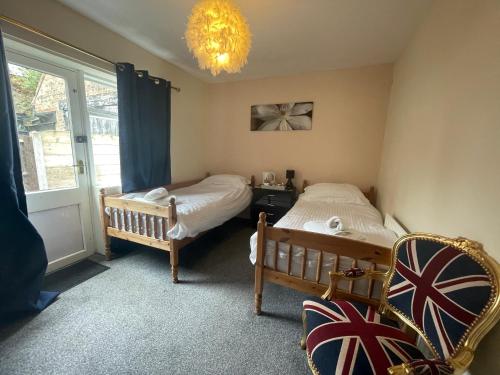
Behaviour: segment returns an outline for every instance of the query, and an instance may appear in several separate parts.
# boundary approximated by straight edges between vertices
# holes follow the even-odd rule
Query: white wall
[[[208,170],[234,172],[246,175],[254,174],[259,182],[263,171],[275,171],[280,180],[284,179],[285,169],[296,169],[296,184],[300,184],[303,178],[313,181],[341,181],[353,183],[366,188],[376,183],[384,134],[387,107],[392,79],[392,64],[386,64],[367,67],[304,74],[291,76],[213,84],[209,85],[207,104],[207,122],[204,128],[204,158]],[[282,132],[276,131],[250,131],[250,113],[252,104],[272,104],[304,101],[314,101],[312,130]]]
[[[500,261],[500,0],[437,0],[413,40],[395,66],[378,186],[381,210],[394,215],[412,231],[425,231],[451,236],[465,236],[483,243],[489,253]],[[500,331],[497,327],[480,348],[479,355],[473,364],[472,372],[476,374],[494,374],[500,369],[500,357],[496,352]]]

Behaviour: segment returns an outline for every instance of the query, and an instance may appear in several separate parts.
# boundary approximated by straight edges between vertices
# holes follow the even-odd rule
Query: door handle
[[[84,174],[85,169],[84,166],[84,162],[82,160],[78,160],[77,162],[78,163],[71,166],[76,167],[77,167],[78,173],[80,174]]]

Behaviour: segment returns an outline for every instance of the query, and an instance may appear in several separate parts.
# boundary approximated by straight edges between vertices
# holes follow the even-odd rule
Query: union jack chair
[[[451,239],[434,235],[417,233],[404,236],[396,242],[393,249],[391,266],[388,272],[355,269],[342,272],[330,272],[330,288],[321,298],[313,297],[303,302],[304,335],[300,344],[306,350],[309,365],[314,375],[326,375],[413,374],[422,375],[461,374],[468,368],[473,359],[475,350],[479,342],[500,318],[500,303],[499,290],[500,266],[482,248],[480,244],[463,238]],[[384,281],[384,287],[378,308],[360,302],[335,299],[338,280],[354,281],[362,278]]]

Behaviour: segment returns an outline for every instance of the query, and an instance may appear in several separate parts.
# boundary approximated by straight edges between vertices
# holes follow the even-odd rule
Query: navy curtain
[[[0,30],[0,200],[1,204],[0,227],[0,322],[19,316],[23,313],[32,312],[39,312],[54,300],[58,293],[54,292],[40,292],[41,287],[47,264],[47,258],[43,240],[28,219],[25,193],[23,185],[15,116],[10,88],[7,62],[5,56],[2,36]]]
[[[117,63],[117,78],[119,121],[120,154],[122,189],[123,193],[169,184],[171,180],[170,149],[170,135],[171,83],[165,80],[149,76],[148,71],[135,71],[134,66],[128,63]]]

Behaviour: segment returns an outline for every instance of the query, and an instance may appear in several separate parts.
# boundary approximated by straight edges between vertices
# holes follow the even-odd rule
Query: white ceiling
[[[429,8],[432,0],[234,0],[249,23],[253,38],[247,65],[237,74],[223,73],[213,78],[209,72],[198,69],[197,63],[188,50],[183,38],[188,16],[196,0],[59,0],[59,1],[157,55],[208,82],[218,82],[258,78],[394,62],[407,44]]]

